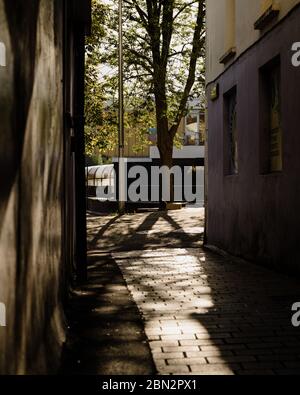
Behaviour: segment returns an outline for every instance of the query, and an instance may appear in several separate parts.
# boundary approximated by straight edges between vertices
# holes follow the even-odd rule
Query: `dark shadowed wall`
[[[58,1],[34,0],[29,2],[0,0],[0,39],[6,47],[6,67],[0,67],[0,116],[1,122],[0,145],[1,190],[0,195],[0,300],[7,305],[7,328],[0,328],[0,373],[46,372],[56,360],[60,346],[64,339],[64,321],[59,300],[59,281],[62,262],[62,197],[63,141],[62,113],[63,109],[62,78],[62,7]]]
[[[220,92],[217,101],[208,100],[208,168],[207,191],[208,200],[207,213],[207,244],[214,245],[236,255],[287,271],[300,272],[300,156],[299,152],[300,144],[300,99],[300,69],[292,66],[292,43],[300,41],[300,11],[298,7],[263,38],[250,48],[218,78]],[[267,175],[261,168],[262,136],[264,132],[261,122],[263,118],[261,75],[260,68],[275,58],[280,61],[282,151],[283,163],[283,171]],[[228,152],[226,147],[225,112],[224,94],[235,86],[237,91],[237,126],[239,169],[237,175],[226,175],[226,156]],[[208,97],[213,86],[211,83],[208,87]]]
[[[0,373],[44,373],[55,372],[59,363],[61,349],[65,336],[65,323],[61,301],[71,275],[70,266],[76,264],[76,252],[69,246],[76,245],[77,237],[82,238],[76,226],[77,217],[75,204],[81,197],[75,198],[75,191],[80,190],[76,177],[78,170],[76,150],[71,148],[71,138],[83,130],[82,122],[77,126],[66,126],[66,111],[70,111],[70,117],[75,116],[82,120],[83,96],[82,92],[84,48],[84,28],[74,20],[75,8],[78,15],[82,14],[81,5],[87,10],[89,2],[68,0],[32,0],[27,2],[20,0],[0,0],[0,47],[1,51],[0,74],[0,303],[5,303],[7,327],[0,327]],[[83,142],[78,140],[76,146],[82,147]],[[85,234],[84,223],[81,223],[83,236]],[[82,202],[86,196],[82,193]],[[84,175],[84,164],[81,171]]]

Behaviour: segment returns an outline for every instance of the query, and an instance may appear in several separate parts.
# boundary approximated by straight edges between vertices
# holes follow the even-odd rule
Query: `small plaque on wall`
[[[211,88],[210,93],[210,99],[213,101],[217,100],[219,97],[219,84],[218,83],[214,84]]]
[[[0,42],[0,65],[1,67],[5,67],[6,65],[6,50],[5,46],[3,42]]]

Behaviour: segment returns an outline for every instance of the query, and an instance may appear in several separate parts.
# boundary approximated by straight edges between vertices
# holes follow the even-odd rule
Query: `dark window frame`
[[[281,59],[280,55],[277,55],[259,69],[259,171],[261,175],[281,174],[284,168],[283,147],[282,109],[282,105],[281,94],[282,90],[281,63]],[[277,138],[272,131],[271,115],[272,98],[275,90],[273,85],[271,85],[273,75],[277,73],[278,102],[279,107],[278,112],[279,124],[277,128]],[[279,152],[277,160],[274,159],[272,163],[272,145],[276,144],[276,138],[278,147],[277,150]],[[277,161],[277,166],[273,165]]]
[[[238,90],[237,85],[235,85],[223,94],[223,120],[224,152],[224,176],[238,176],[240,171],[239,160],[239,142],[238,119]],[[232,112],[232,109],[235,113],[235,116]]]

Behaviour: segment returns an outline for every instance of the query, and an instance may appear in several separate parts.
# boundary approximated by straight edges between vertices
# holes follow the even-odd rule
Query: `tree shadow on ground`
[[[61,374],[135,375],[154,374],[155,369],[139,313],[135,304],[132,299],[119,269],[110,256],[102,253],[89,256],[88,281],[86,285],[74,291],[67,312],[70,327],[68,338],[63,355]]]
[[[190,314],[191,318],[200,324],[214,344],[211,348],[200,346],[206,353],[210,351],[212,356],[207,356],[207,362],[225,364],[234,373],[240,375],[281,375],[300,374],[300,333],[298,329],[293,327],[291,323],[291,306],[300,299],[299,280],[280,274],[268,269],[246,262],[223,258],[205,251],[204,259],[201,263],[210,293],[212,307],[202,312],[201,311]],[[201,368],[196,363],[195,371],[201,372]],[[201,333],[195,335],[201,340]]]
[[[89,284],[81,291],[87,293],[75,296],[75,306],[70,311],[73,334],[68,344],[72,351],[67,360],[67,372],[80,373],[123,374],[129,371],[134,374],[155,372],[144,333],[144,323],[158,372],[165,374],[173,373],[212,374],[266,375],[279,374],[300,374],[300,332],[291,326],[291,305],[300,298],[298,281],[251,264],[234,261],[203,250],[199,233],[193,233],[196,222],[184,215],[182,222],[165,212],[155,212],[145,216],[124,217],[108,217],[99,229],[97,216],[92,218],[90,229],[93,248],[89,253]],[[142,323],[135,304],[131,299],[116,262],[118,263],[145,321]],[[101,252],[98,241],[106,243],[111,238],[112,245],[107,246],[108,252]],[[154,229],[161,226],[162,219],[168,228]],[[166,329],[163,324],[171,321],[171,327]],[[190,224],[191,233],[185,233]],[[131,227],[136,218],[139,223]],[[182,358],[177,357],[182,351]]]
[[[148,239],[148,235],[158,221],[162,219],[171,227],[163,239],[165,244],[174,247],[174,231],[180,236],[180,243],[199,243],[199,235],[186,235],[178,222],[165,212],[155,212],[145,216],[135,231],[125,233],[118,228],[118,222],[128,224],[133,220],[120,215],[108,216],[103,220],[99,230],[97,224],[99,217],[95,216],[89,216],[89,232],[90,236],[88,260],[88,281],[87,285],[74,292],[67,313],[71,328],[63,357],[61,374],[154,374],[156,370],[144,331],[144,327],[136,305],[132,299],[121,273],[115,261],[111,258],[110,251],[102,252],[98,247],[98,242],[104,240],[107,232],[107,238],[113,238],[116,242],[114,249],[118,251],[124,250],[129,251],[136,249],[144,250],[154,245],[161,245],[162,238],[160,231]],[[113,227],[113,236],[109,231]]]
[[[174,372],[178,374],[187,371],[196,374],[228,374],[251,375],[300,374],[300,330],[291,326],[291,305],[300,298],[299,283],[298,281],[251,264],[233,261],[199,249],[182,249],[171,251],[166,249],[150,251],[114,254],[116,259],[133,291],[143,312],[146,324],[150,329],[147,334],[152,340],[151,347],[159,357],[156,363],[159,370],[164,373]]]
[[[99,240],[110,227],[112,225],[121,217],[121,214],[119,214],[112,218],[103,226],[102,226],[93,239],[93,240],[90,241],[89,246],[91,249],[96,247]]]
[[[132,216],[122,216],[108,217],[108,221],[104,223],[91,237],[88,244],[90,250],[128,251],[162,247],[169,248],[200,247],[203,242],[203,232],[200,219],[195,220],[193,217],[187,233],[183,225],[175,218],[167,212],[161,211],[150,213],[146,215],[137,214],[133,218],[137,218],[135,223]],[[195,222],[199,222],[199,226],[195,228]],[[93,217],[93,221],[97,222],[97,217]]]

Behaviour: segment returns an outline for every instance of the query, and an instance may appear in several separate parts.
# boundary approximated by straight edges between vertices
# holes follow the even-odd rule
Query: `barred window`
[[[225,162],[225,173],[231,175],[238,174],[238,143],[237,120],[237,91],[235,87],[225,94],[224,100],[225,104]]]
[[[262,172],[265,173],[280,172],[283,168],[282,141],[281,111],[280,64],[279,58],[277,58],[262,68],[261,73],[261,124],[261,156]]]

